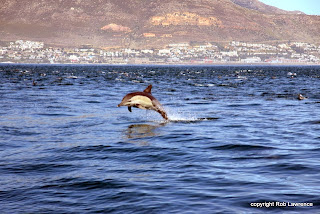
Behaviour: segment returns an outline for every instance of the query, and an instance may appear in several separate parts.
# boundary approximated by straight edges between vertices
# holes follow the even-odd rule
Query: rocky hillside
[[[218,42],[235,40],[260,42],[265,41],[277,41],[290,40],[316,43],[320,41],[320,16],[310,16],[296,12],[288,12],[264,4],[256,0],[120,0],[70,0],[66,1],[60,0],[3,0],[0,9],[0,41],[11,41],[17,39],[25,39],[41,41],[54,45],[74,46],[84,44],[91,44],[97,47],[160,47],[166,44],[176,42],[203,41],[214,41]]]

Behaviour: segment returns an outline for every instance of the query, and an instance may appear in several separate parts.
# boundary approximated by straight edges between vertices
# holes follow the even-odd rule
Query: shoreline
[[[105,63],[41,63],[33,62],[35,63],[15,62],[0,62],[0,65],[36,65],[57,66],[69,65],[80,66],[320,66],[320,64],[312,63],[249,63],[231,62],[225,63],[221,62],[213,63],[111,63],[113,64]]]

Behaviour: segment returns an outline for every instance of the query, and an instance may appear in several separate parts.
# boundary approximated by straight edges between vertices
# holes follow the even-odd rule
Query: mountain
[[[320,16],[313,16],[302,14],[298,12],[290,12],[266,5],[256,0],[120,0],[70,0],[66,1],[60,0],[3,0],[0,9],[0,41],[10,41],[18,39],[25,39],[45,42],[45,44],[67,46],[78,46],[82,44],[91,44],[97,47],[161,47],[171,43],[197,41],[205,41],[226,42],[231,40],[257,42],[274,41],[299,41],[316,43],[320,41]]]

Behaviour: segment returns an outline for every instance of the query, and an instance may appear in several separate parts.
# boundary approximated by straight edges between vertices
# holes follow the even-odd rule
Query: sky
[[[261,0],[259,1],[269,5],[277,7],[281,9],[292,11],[297,10],[301,11],[309,15],[320,15],[320,0]]]

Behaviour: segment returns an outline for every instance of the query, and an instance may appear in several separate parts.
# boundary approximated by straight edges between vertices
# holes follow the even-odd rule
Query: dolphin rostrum
[[[136,92],[130,93],[124,96],[120,104],[118,104],[118,107],[123,106],[128,106],[128,109],[131,113],[132,111],[131,107],[135,107],[137,108],[156,111],[161,114],[162,117],[166,120],[168,120],[167,114],[162,106],[158,100],[154,97],[153,97],[151,93],[152,85],[150,85],[142,92]]]

